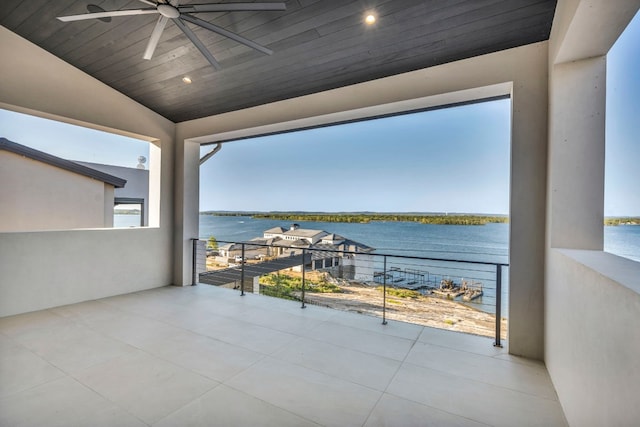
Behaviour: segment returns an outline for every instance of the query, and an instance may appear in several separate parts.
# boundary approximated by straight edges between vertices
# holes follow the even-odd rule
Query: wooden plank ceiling
[[[557,0],[286,0],[287,11],[197,13],[198,17],[244,36],[273,50],[275,54],[268,56],[204,29],[189,25],[221,64],[222,69],[216,72],[176,25],[168,23],[152,60],[141,59],[158,15],[142,15],[112,18],[110,22],[94,20],[63,23],[56,16],[86,13],[88,4],[95,4],[106,10],[130,9],[149,7],[139,1],[119,0],[2,0],[0,7],[0,24],[169,119],[178,122],[254,106],[401,73],[548,39]],[[377,24],[368,27],[362,20],[368,10],[374,10],[378,16]],[[180,4],[215,2],[207,0],[185,1]],[[181,82],[184,75],[192,79],[191,85]]]

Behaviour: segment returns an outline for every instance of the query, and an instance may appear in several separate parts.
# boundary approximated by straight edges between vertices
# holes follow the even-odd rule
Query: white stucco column
[[[553,65],[550,91],[551,101],[549,171],[549,247],[577,249],[603,250],[604,192],[605,126],[606,91],[606,57],[599,57]]]
[[[547,65],[546,58],[541,58],[537,61],[531,61],[529,72],[520,76],[519,80],[515,81],[512,94],[512,123],[510,211],[509,262],[509,319],[508,344],[510,353],[536,359],[542,359],[544,354],[544,250],[545,240],[544,236],[546,203],[547,121],[548,90]],[[540,54],[547,55],[546,47]]]
[[[199,238],[199,144],[177,137],[176,146],[176,153],[175,169],[176,175],[175,186],[174,241],[175,260],[174,269],[174,285],[185,286],[192,284],[192,266],[193,246],[191,238]]]

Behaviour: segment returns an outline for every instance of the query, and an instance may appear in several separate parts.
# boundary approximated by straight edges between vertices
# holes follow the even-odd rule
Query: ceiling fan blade
[[[201,53],[216,70],[218,70],[222,67],[204,45],[197,37],[190,28],[188,28],[180,18],[176,18],[172,20],[184,33],[191,41]]]
[[[159,41],[167,22],[170,19],[164,16],[160,16],[157,22],[151,35],[145,51],[142,59],[150,60],[151,59]]]
[[[148,0],[137,0],[139,1],[150,6],[156,7],[156,3],[152,1]]]
[[[139,9],[125,10],[113,11],[99,12],[76,15],[65,16],[61,17],[57,17],[58,20],[65,22],[77,21],[91,19],[110,17],[125,16],[135,15],[150,14],[159,13],[156,8],[150,8],[148,9]]]
[[[282,2],[277,3],[230,3],[208,4],[192,4],[179,7],[180,12],[194,13],[195,12],[217,12],[240,11],[282,11],[286,10],[286,5]]]
[[[182,14],[181,18],[187,21],[204,28],[229,38],[247,46],[257,50],[268,55],[273,54],[273,51],[252,41],[241,36],[237,34],[215,25],[188,14]]]

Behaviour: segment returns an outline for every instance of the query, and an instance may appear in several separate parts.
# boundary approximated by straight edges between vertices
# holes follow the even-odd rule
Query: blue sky
[[[606,123],[605,216],[640,215],[640,11],[635,17],[607,55],[607,100]]]
[[[137,158],[142,155],[148,158],[149,146],[148,142],[64,123],[0,109],[0,136],[21,144],[67,159],[135,168],[138,163]]]
[[[218,153],[201,167],[201,209],[251,210],[364,211],[486,212],[508,213],[510,100],[497,101],[321,128],[226,143]]]
[[[508,212],[509,188],[509,100],[502,100],[397,117],[226,143],[221,151],[201,168],[201,210],[409,211],[467,212],[503,214]],[[608,55],[607,86],[605,212],[607,216],[640,215],[640,71],[640,13],[634,19]],[[135,167],[139,155],[148,156],[148,143],[141,141],[7,111],[0,109],[0,136],[68,159]]]

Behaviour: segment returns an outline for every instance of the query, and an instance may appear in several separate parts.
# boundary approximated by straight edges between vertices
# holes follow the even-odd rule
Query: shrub
[[[387,288],[387,295],[393,296],[401,298],[408,298],[415,299],[422,295],[419,292],[407,289],[397,288]],[[377,289],[382,292],[384,288],[379,286]]]
[[[259,279],[261,292],[266,295],[287,299],[300,299],[292,293],[302,291],[302,282],[301,278],[291,276],[284,274],[271,273],[263,276]],[[305,292],[314,293],[339,293],[343,290],[336,285],[329,283],[323,278],[317,284],[311,281],[305,280]]]

